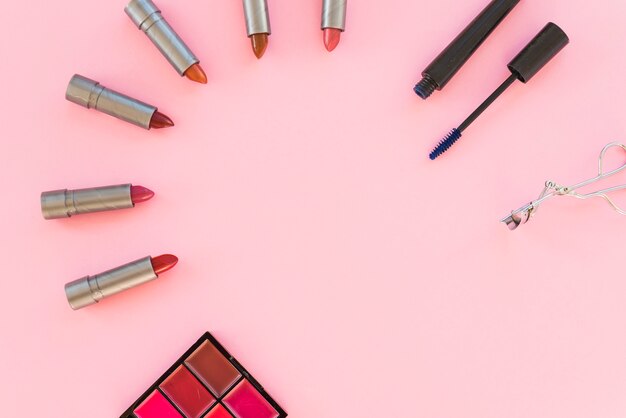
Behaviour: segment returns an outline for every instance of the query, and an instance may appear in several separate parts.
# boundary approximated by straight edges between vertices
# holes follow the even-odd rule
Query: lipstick
[[[146,129],[154,128],[157,129],[169,127],[174,125],[173,121],[167,116],[159,112],[156,107],[145,103],[107,88],[103,87],[100,83],[77,74],[75,74],[70,81],[66,91],[66,99],[88,109],[92,108],[109,115]]]
[[[323,38],[326,49],[330,52],[334,50],[339,43],[342,31],[345,31],[345,25],[347,5],[347,0],[323,0],[321,28],[323,31]]]
[[[243,0],[244,11],[247,34],[251,41],[253,51],[256,57],[260,59],[267,48],[271,32],[268,9],[267,2],[266,0]]]
[[[67,218],[79,214],[113,210],[131,208],[136,204],[149,200],[154,196],[154,192],[142,186],[134,186],[130,184],[117,185],[73,190],[66,189],[43,192],[41,195],[41,208],[44,219],[52,219]]]
[[[159,8],[150,0],[132,0],[125,8],[126,13],[137,27],[139,29],[144,32],[153,43],[181,76],[185,76],[191,80],[203,84],[207,84],[207,77],[199,63],[198,59],[180,37],[163,17]]]
[[[69,303],[72,309],[76,310],[99,302],[105,298],[156,279],[161,274],[173,268],[178,263],[178,258],[173,255],[166,254],[153,258],[149,256],[140,259],[93,276],[86,276],[65,285],[65,292]]]

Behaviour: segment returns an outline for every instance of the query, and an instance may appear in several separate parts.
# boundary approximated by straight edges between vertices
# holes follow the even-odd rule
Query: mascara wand
[[[512,74],[462,123],[456,128],[451,131],[435,148],[429,155],[430,159],[434,160],[444,153],[461,138],[463,132],[510,86],[517,80],[526,83],[536,74],[555,56],[569,43],[569,39],[562,29],[553,23],[548,23],[518,55],[509,63],[508,67]]]

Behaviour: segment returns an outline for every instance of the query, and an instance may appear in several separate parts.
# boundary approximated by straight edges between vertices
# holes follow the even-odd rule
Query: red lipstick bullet
[[[149,127],[152,129],[160,129],[174,126],[174,122],[166,115],[156,110],[152,117],[151,116]]]
[[[99,302],[105,298],[156,279],[161,274],[173,268],[178,263],[178,259],[175,255],[166,254],[153,258],[149,256],[115,268],[93,276],[87,276],[66,284],[65,291],[68,301],[72,309],[76,310]]]
[[[178,260],[176,256],[170,254],[166,254],[154,258],[153,257],[151,261],[155,274],[159,275],[171,269],[177,264]]]
[[[131,193],[131,199],[134,204],[144,202],[151,199],[155,194],[154,192],[149,189],[142,186],[131,186],[130,195]]]

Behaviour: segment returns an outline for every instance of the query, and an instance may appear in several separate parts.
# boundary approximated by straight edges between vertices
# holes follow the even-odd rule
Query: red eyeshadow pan
[[[216,400],[201,383],[183,366],[179,366],[160,386],[161,390],[175,403],[187,418],[200,418],[203,412],[207,410]]]
[[[133,412],[137,418],[180,418],[182,417],[178,411],[170,404],[160,392],[155,391]]]
[[[210,411],[204,418],[233,418],[231,414],[230,414],[223,406],[219,405]]]
[[[248,380],[242,380],[224,399],[224,403],[234,414],[236,418],[276,418],[280,415]]]

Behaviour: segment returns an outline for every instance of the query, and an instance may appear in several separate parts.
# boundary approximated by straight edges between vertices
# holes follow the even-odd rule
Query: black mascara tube
[[[500,23],[521,0],[493,0],[437,57],[422,73],[422,80],[414,88],[415,93],[423,99],[427,99],[435,90],[441,90],[453,77]]]

